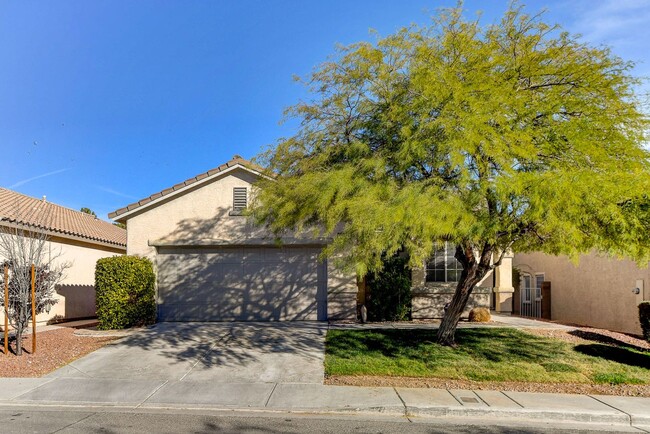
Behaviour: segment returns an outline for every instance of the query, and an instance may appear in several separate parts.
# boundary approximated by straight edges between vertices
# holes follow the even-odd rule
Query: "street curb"
[[[566,423],[567,422],[586,423],[630,426],[632,423],[630,416],[624,413],[613,414],[589,412],[565,412],[554,410],[543,410],[520,409],[516,410],[495,408],[466,408],[444,407],[407,407],[406,416],[442,418],[450,417],[457,418],[484,418],[494,420],[504,419],[511,420],[515,419],[522,421],[529,420]]]
[[[492,423],[514,421],[521,423],[530,422],[538,423],[542,420],[546,423],[574,423],[600,425],[623,426],[640,428],[647,427],[647,418],[633,418],[624,413],[612,414],[589,412],[564,412],[553,410],[539,410],[521,409],[517,410],[492,408],[422,407],[414,407],[400,408],[393,406],[365,407],[313,408],[283,407],[249,407],[200,404],[196,405],[177,403],[173,403],[162,405],[157,404],[129,403],[122,402],[116,403],[50,401],[2,400],[0,406],[23,407],[45,407],[90,408],[142,410],[153,410],[174,409],[235,412],[286,413],[324,415],[377,415],[425,419],[481,419]]]

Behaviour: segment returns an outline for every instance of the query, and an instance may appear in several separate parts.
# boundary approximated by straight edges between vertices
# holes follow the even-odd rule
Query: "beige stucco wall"
[[[70,319],[95,316],[95,301],[94,278],[96,260],[101,258],[123,254],[123,250],[65,238],[53,237],[48,242],[48,253],[55,258],[54,263],[67,263],[71,266],[65,269],[63,278],[56,288],[56,298],[58,302],[51,308],[50,312],[39,314],[37,318],[37,323],[44,323],[55,317]],[[4,312],[0,308],[0,324],[4,324]]]
[[[417,268],[412,271],[412,319],[431,319],[442,318],[444,315],[444,305],[450,302],[455,292],[456,283],[426,282],[426,274],[424,268]],[[463,313],[463,317],[467,317],[471,309],[475,307],[481,307],[490,308],[491,297],[493,278],[491,271],[484,277],[474,289]]]
[[[512,263],[513,257],[512,253],[508,251],[501,260],[501,264],[485,275],[473,290],[462,316],[467,317],[471,309],[476,307],[493,308],[496,312],[509,315],[512,311],[512,298],[514,290],[512,286]],[[411,276],[413,289],[412,314],[412,319],[423,319],[442,318],[444,314],[444,306],[451,301],[456,289],[456,283],[426,282],[426,274],[424,267],[414,269]],[[495,300],[494,306],[491,305],[493,296]]]
[[[128,217],[127,232],[127,254],[132,255],[139,255],[148,257],[153,260],[156,253],[155,247],[149,244],[157,241],[194,243],[199,242],[224,241],[245,238],[257,238],[265,235],[262,230],[249,223],[247,218],[242,216],[230,216],[229,213],[232,209],[233,195],[233,187],[250,187],[256,179],[255,175],[247,171],[239,169],[215,179],[211,182],[198,185],[184,193],[146,209],[141,213]]]
[[[551,281],[551,318],[558,321],[636,334],[641,334],[638,318],[638,304],[645,299],[650,301],[649,270],[640,268],[632,261],[612,258],[591,254],[581,256],[577,267],[567,257],[547,255],[540,253],[518,254],[514,257],[514,265],[524,273],[532,274],[543,273],[545,281]],[[632,291],[639,283],[642,287],[639,295]]]
[[[328,272],[328,302],[327,306],[328,312],[328,319],[337,320],[352,320],[356,319],[357,297],[358,289],[356,275],[354,272],[345,272],[335,266],[335,260],[333,259],[328,261],[327,274]]]
[[[274,237],[262,228],[255,225],[245,216],[229,216],[233,203],[233,187],[248,187],[250,201],[252,184],[257,181],[257,175],[242,169],[236,169],[230,172],[220,175],[206,182],[200,183],[187,191],[145,208],[140,212],[127,216],[127,244],[128,254],[146,256],[155,262],[156,248],[153,244],[188,245],[224,245],[230,243],[274,243]],[[356,279],[354,274],[340,272],[328,261],[328,314],[332,317],[354,319],[356,312]],[[292,235],[284,240],[288,243],[297,239],[307,243],[312,241],[309,234]]]

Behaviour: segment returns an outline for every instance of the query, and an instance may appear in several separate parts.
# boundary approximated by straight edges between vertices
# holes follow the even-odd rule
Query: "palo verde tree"
[[[499,22],[488,26],[462,17],[462,6],[441,11],[429,27],[410,27],[372,43],[359,43],[339,50],[336,56],[316,69],[307,82],[314,98],[290,108],[287,114],[301,121],[296,134],[281,140],[259,159],[268,168],[271,180],[263,181],[252,213],[275,232],[310,229],[333,238],[324,254],[336,254],[360,273],[380,268],[382,254],[391,255],[403,248],[409,255],[412,267],[421,265],[443,242],[453,246],[462,271],[457,288],[438,332],[438,343],[453,346],[456,325],[474,287],[511,251],[539,251],[576,257],[581,252],[597,250],[641,259],[648,256],[648,220],[622,206],[649,191],[648,154],[643,147],[648,121],[634,92],[640,82],[631,75],[632,63],[620,59],[605,47],[593,47],[556,26],[545,24],[542,15],[529,16],[514,2]]]
[[[9,320],[10,325],[15,329],[16,356],[22,355],[22,336],[32,318],[32,283],[31,268],[33,264],[35,271],[34,285],[36,314],[49,311],[56,302],[55,285],[62,279],[64,270],[71,265],[60,259],[61,252],[56,250],[50,245],[48,236],[43,231],[31,226],[2,226],[0,230],[0,282],[4,294],[4,267],[8,266],[8,279],[9,301],[8,306],[4,306],[4,296],[0,297],[0,302]]]

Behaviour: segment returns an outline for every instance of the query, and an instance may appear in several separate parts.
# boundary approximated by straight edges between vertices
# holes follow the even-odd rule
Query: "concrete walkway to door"
[[[78,378],[160,380],[220,383],[300,383],[323,384],[324,342],[328,323],[312,322],[257,323],[159,323],[150,328],[102,348],[48,375],[57,378],[65,377]]]

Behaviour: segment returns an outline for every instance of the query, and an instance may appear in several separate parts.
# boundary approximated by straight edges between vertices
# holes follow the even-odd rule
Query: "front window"
[[[455,247],[446,243],[442,249],[436,249],[426,265],[426,282],[458,282],[462,272],[462,266],[458,260],[454,257],[455,251]]]

